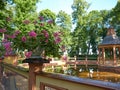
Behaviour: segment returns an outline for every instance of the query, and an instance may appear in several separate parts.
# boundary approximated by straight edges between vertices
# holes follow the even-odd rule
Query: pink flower
[[[11,38],[13,39],[16,38],[16,35],[11,35],[10,39]]]
[[[46,39],[45,42],[48,43],[48,39]]]
[[[8,31],[5,29],[0,29],[0,33],[4,33]]]
[[[41,15],[39,18],[42,22],[44,19]]]
[[[67,60],[67,56],[63,56],[62,59],[66,61]]]
[[[8,42],[3,43],[3,45],[5,48],[6,49],[12,48],[11,47],[11,42],[8,41]]]
[[[47,33],[47,31],[46,30],[42,30],[42,33]]]
[[[28,33],[30,37],[34,37],[34,39],[37,35],[36,32],[32,31],[31,31]]]
[[[44,35],[47,39],[49,36],[49,34],[48,33],[44,33]]]
[[[60,36],[60,32],[56,32],[52,35],[54,35],[54,37],[56,37]]]
[[[9,37],[9,35],[5,34],[5,39],[7,40]]]
[[[60,37],[56,37],[58,38],[55,38],[55,43],[57,44],[61,42],[61,38]]]
[[[11,51],[6,51],[5,53],[6,57],[8,55],[12,55],[14,53]]]
[[[8,48],[6,48],[6,53],[8,53],[12,52],[12,48],[10,47]]]
[[[14,34],[15,35],[21,34],[20,33],[20,31],[18,30],[16,30]]]
[[[9,41],[7,39],[3,39],[2,42],[3,43],[5,43]]]
[[[63,44],[61,47],[62,52],[63,51],[65,51],[65,46]]]
[[[11,35],[11,39],[12,37],[13,39],[16,38],[16,35]]]
[[[6,18],[7,21],[11,21],[11,18],[9,17]]]
[[[25,24],[29,24],[30,22],[30,20],[24,20],[23,23]]]
[[[48,20],[48,24],[52,24],[53,22],[53,20]]]
[[[28,51],[30,52],[25,52],[25,54],[26,58],[30,58],[32,54],[32,51]]]
[[[37,23],[36,19],[33,23],[36,24],[37,24]]]
[[[26,42],[26,37],[24,35],[21,40],[23,41],[21,42]]]
[[[14,35],[6,35],[7,38],[12,38],[13,39],[17,37],[13,34]]]
[[[44,26],[44,23],[40,23],[40,26]]]
[[[42,32],[47,39],[49,36],[48,32],[45,30],[42,31]]]

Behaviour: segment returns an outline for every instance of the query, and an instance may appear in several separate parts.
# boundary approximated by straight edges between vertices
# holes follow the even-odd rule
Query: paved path
[[[0,90],[4,90],[2,87],[1,82],[0,85]]]
[[[4,77],[2,78],[2,82],[4,84],[4,86],[2,86],[1,82],[0,82],[0,90],[28,90],[28,80],[18,75],[15,75],[15,76]],[[5,86],[5,87],[4,86]],[[5,88],[5,89],[4,89]]]
[[[0,63],[0,90],[3,90],[1,82],[1,80],[3,69],[1,65],[1,61]]]

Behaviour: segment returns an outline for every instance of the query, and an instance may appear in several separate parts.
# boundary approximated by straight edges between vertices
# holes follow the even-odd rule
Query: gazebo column
[[[109,59],[112,59],[113,57],[114,52],[113,54],[113,47],[110,51],[110,55],[113,56]]]
[[[119,61],[120,59],[120,47],[118,48],[119,54]]]
[[[115,67],[117,63],[116,62],[116,47],[114,45],[113,50],[113,64]]]
[[[105,64],[105,48],[103,46],[102,51],[102,53],[103,65]]]
[[[118,47],[118,59],[117,63],[119,66],[120,62],[120,47]]]
[[[98,65],[100,65],[101,59],[101,51],[99,47],[98,49]]]

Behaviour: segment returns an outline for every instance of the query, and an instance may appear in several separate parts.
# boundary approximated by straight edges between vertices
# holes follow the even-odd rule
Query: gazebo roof
[[[106,36],[103,40],[101,44],[103,45],[116,44],[120,44],[120,38],[118,36],[114,35],[110,35]]]
[[[119,44],[120,46],[120,37],[117,36],[116,33],[113,28],[109,28],[107,32],[107,36],[105,37],[100,45],[118,45]]]

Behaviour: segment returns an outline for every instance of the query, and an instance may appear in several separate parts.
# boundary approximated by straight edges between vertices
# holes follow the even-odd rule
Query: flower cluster
[[[5,39],[4,39],[0,41],[1,42],[0,45],[0,57],[4,56],[5,55],[12,55],[12,46],[11,48],[12,43],[9,41]],[[2,29],[1,32],[3,32]]]
[[[45,51],[45,55],[50,55],[57,56],[59,54],[59,50],[60,44],[62,40],[61,39],[62,34],[61,32],[57,30],[56,32],[55,27],[55,25],[54,25],[52,20],[44,20],[44,18],[40,16],[37,20],[32,21],[28,20],[23,20],[25,21],[21,22],[23,26],[25,26],[29,28],[24,28],[24,30],[20,30],[22,29],[12,31],[12,33],[8,33],[8,30],[4,29],[0,29],[0,33],[4,34],[4,39],[1,41],[6,43],[3,45],[5,49],[7,55],[8,54],[9,54],[13,52],[13,50],[19,51],[23,51],[25,55],[27,58],[31,57],[31,54],[32,56],[34,52],[40,52],[44,50]],[[33,26],[31,30],[29,27],[29,26]]]

